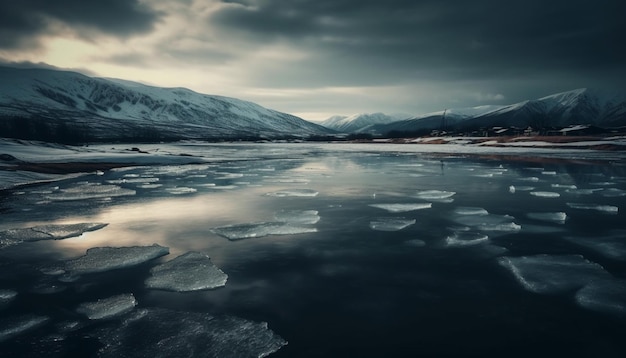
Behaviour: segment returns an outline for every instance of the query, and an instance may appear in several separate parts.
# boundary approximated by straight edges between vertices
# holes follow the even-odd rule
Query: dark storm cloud
[[[125,37],[135,34],[149,32],[161,15],[136,0],[21,0],[17,1],[5,0],[0,0],[0,48],[9,49],[37,47],[39,36],[52,34],[60,30],[54,24],[60,24],[72,29],[80,37],[89,38],[91,33],[96,32],[121,37]]]
[[[310,50],[314,54],[304,66],[310,71],[299,72],[302,78],[284,78],[287,83],[308,80],[311,73],[325,74],[339,82],[349,77],[357,84],[364,80],[358,76],[370,76],[369,80],[375,83],[376,77],[392,82],[402,79],[428,79],[515,78],[552,71],[571,72],[575,75],[593,74],[611,69],[623,71],[626,61],[626,22],[622,20],[626,11],[626,2],[619,0],[558,0],[544,1],[534,0],[512,1],[478,0],[471,1],[397,0],[380,1],[366,0],[246,0],[226,2],[222,10],[214,14],[211,20],[237,34],[264,41],[287,41]],[[261,76],[276,77],[271,72]]]

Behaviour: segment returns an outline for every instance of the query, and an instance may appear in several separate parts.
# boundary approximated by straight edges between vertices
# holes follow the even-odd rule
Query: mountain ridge
[[[0,124],[4,125],[3,133],[24,131],[29,125],[31,133],[46,127],[53,131],[63,128],[72,131],[80,131],[84,135],[96,140],[150,137],[168,139],[221,139],[303,137],[330,134],[331,130],[292,115],[265,108],[255,103],[223,96],[201,94],[185,88],[162,88],[125,80],[97,78],[73,72],[34,68],[25,69],[0,66]]]
[[[434,130],[445,131],[471,132],[482,128],[497,127],[515,127],[522,128],[531,127],[536,129],[547,128],[562,128],[574,125],[586,125],[604,128],[609,128],[626,126],[626,96],[620,93],[614,93],[593,89],[582,88],[554,94],[531,100],[527,100],[508,105],[496,106],[483,106],[461,109],[451,109],[444,111],[434,112],[386,124],[379,124],[365,128],[365,132],[375,135],[387,135],[395,133],[419,133],[424,134]]]

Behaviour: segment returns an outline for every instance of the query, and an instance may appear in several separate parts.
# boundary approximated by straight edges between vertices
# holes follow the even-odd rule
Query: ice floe
[[[554,188],[566,189],[573,190],[578,189],[576,185],[566,184],[562,184],[554,183],[556,184],[551,184],[551,187]]]
[[[481,233],[468,231],[463,231],[459,232],[455,232],[445,238],[444,242],[447,247],[461,247],[477,245],[483,244],[489,241],[489,237]]]
[[[33,315],[29,314],[29,315],[20,316],[2,320],[2,323],[0,323],[0,343],[7,340],[12,338],[32,329],[38,328],[47,322],[50,318],[46,316],[41,316]]]
[[[132,196],[136,194],[135,190],[128,189],[115,185],[103,185],[96,183],[83,183],[74,187],[63,189],[45,197],[46,199],[54,201],[71,201],[117,197],[124,196]]]
[[[499,264],[506,268],[513,274],[515,278],[526,290],[537,293],[544,294],[554,294],[563,293],[581,288],[587,284],[599,279],[607,279],[611,276],[599,265],[586,259],[582,256],[578,255],[553,255],[541,254],[543,255],[514,257],[502,257],[498,259]]]
[[[156,177],[126,177],[126,178],[107,180],[106,183],[111,184],[149,184],[154,183],[159,181],[160,179]]]
[[[218,288],[225,285],[228,277],[225,273],[212,263],[208,255],[197,252],[189,252],[151,269],[152,276],[145,281],[147,287],[153,289],[160,289],[181,292],[201,290]]]
[[[79,223],[75,224],[51,224],[31,227],[29,228],[19,228],[0,231],[0,248],[11,246],[19,243],[46,240],[58,240],[80,236],[84,233],[98,230],[108,225],[104,223]]]
[[[99,247],[88,249],[85,255],[65,262],[65,270],[72,275],[77,275],[100,272],[135,266],[162,256],[169,254],[169,248],[155,244],[150,246],[116,247]]]
[[[564,224],[567,218],[567,214],[564,212],[539,212],[535,213],[526,213],[527,217],[536,220],[551,222],[559,223]]]
[[[556,192],[540,191],[531,191],[530,194],[531,195],[538,197],[545,198],[556,198],[560,197],[560,194]]]
[[[416,223],[415,219],[398,218],[392,217],[387,218],[378,218],[374,220],[370,221],[369,225],[371,229],[378,231],[398,231],[408,227]]]
[[[584,210],[592,210],[606,213],[617,214],[619,210],[618,206],[606,205],[597,204],[581,203],[568,203],[570,202],[566,203],[570,208]]]
[[[315,197],[320,194],[319,193],[318,191],[311,189],[286,189],[278,191],[265,194],[269,196],[282,197]]]
[[[519,181],[530,182],[539,182],[540,179],[537,177],[522,177],[515,179]]]
[[[420,199],[427,200],[437,201],[449,199],[457,193],[455,192],[450,191],[434,190],[427,190],[423,191],[419,191],[416,195],[415,197]]]
[[[279,222],[260,222],[258,223],[251,223],[231,225],[213,228],[212,231],[217,234],[233,241],[238,240],[252,238],[257,238],[272,235],[285,235],[309,233],[317,232],[317,229],[313,227],[297,226],[289,223]]]
[[[277,221],[289,223],[294,224],[300,224],[309,225],[316,224],[321,219],[318,211],[314,210],[283,210],[275,213],[274,217]]]
[[[203,313],[185,312],[154,308],[138,310],[122,322],[120,326],[114,329],[102,331],[98,337],[104,345],[99,352],[101,358],[134,357],[221,357],[265,357],[277,351],[288,343],[269,329],[266,322],[254,322],[231,316],[216,317]]]
[[[387,204],[370,204],[369,206],[385,210],[392,213],[406,212],[418,210],[427,209],[432,207],[432,203],[391,203]]]
[[[486,215],[464,215],[453,218],[456,223],[470,227],[480,231],[490,231],[513,232],[521,230],[521,226],[514,222],[515,218],[508,215],[501,215],[490,214]]]
[[[516,186],[512,185],[510,186],[509,187],[509,192],[513,194],[517,192],[518,191],[531,191],[535,190],[535,187],[527,186]]]
[[[189,194],[197,192],[197,189],[188,187],[172,187],[170,188],[165,188],[165,191],[173,195],[182,195]]]
[[[626,317],[626,281],[620,280],[601,280],[592,282],[581,289],[576,293],[575,299],[580,306],[593,311],[602,312],[622,317]]]
[[[570,194],[579,195],[590,195],[595,194],[593,193],[603,190],[601,189],[586,189],[577,188],[573,189],[568,189],[567,188],[566,193]]]
[[[122,294],[102,299],[92,302],[81,303],[76,310],[78,313],[83,314],[92,320],[96,320],[109,318],[121,315],[130,311],[138,304],[133,294]]]
[[[454,211],[455,214],[460,215],[478,215],[482,216],[483,215],[489,215],[489,213],[486,209],[478,207],[457,207]]]

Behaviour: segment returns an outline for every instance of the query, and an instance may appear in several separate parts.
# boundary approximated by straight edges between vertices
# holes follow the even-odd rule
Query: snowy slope
[[[407,132],[430,131],[436,129],[444,129],[448,130],[463,121],[490,112],[501,109],[504,106],[488,105],[474,107],[450,109],[419,115],[406,119],[385,124],[381,124],[373,126],[367,128],[367,132],[374,134],[385,134],[393,131],[402,132]]]
[[[397,115],[392,115],[381,113],[360,113],[349,116],[334,116],[320,123],[321,125],[332,129],[341,132],[349,133],[360,132],[366,128],[374,125],[391,123],[408,117],[408,116],[399,114]]]
[[[558,128],[577,124],[592,125],[600,127],[626,126],[626,97],[620,94],[583,88],[544,97],[534,100],[525,101],[507,106],[475,117],[462,123],[463,128],[495,126],[515,126],[520,127],[531,126],[536,128],[543,127],[554,127]]]
[[[123,80],[92,78],[77,73],[40,69],[21,69],[0,67],[0,119],[18,118],[56,127],[60,125],[89,131],[90,136],[97,138],[137,137],[148,133],[154,136],[168,138],[221,138],[303,136],[327,134],[330,130],[291,115],[264,108],[256,104],[232,98],[200,94],[184,88],[159,88]]]
[[[468,131],[496,126],[507,127],[560,128],[580,124],[607,128],[611,127],[626,126],[626,97],[621,94],[588,89],[576,89],[576,90],[560,93],[533,100],[529,100],[505,106],[484,106],[469,108],[446,110],[445,119],[442,111],[425,114],[404,120],[382,125],[378,125],[368,128],[368,132],[385,135],[391,132],[425,132],[436,129]]]

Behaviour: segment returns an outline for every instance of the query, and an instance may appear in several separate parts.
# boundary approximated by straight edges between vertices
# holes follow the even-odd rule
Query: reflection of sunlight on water
[[[81,255],[88,248],[102,246],[124,246],[149,245],[156,243],[170,247],[172,255],[191,250],[205,250],[214,241],[221,243],[226,240],[211,233],[210,229],[217,226],[243,222],[271,220],[274,212],[263,210],[264,206],[266,188],[252,188],[225,193],[220,192],[205,195],[169,198],[110,207],[99,213],[91,216],[77,216],[64,219],[62,223],[73,222],[102,222],[110,224],[101,230],[84,234],[80,237],[57,241],[54,245],[70,256]]]

